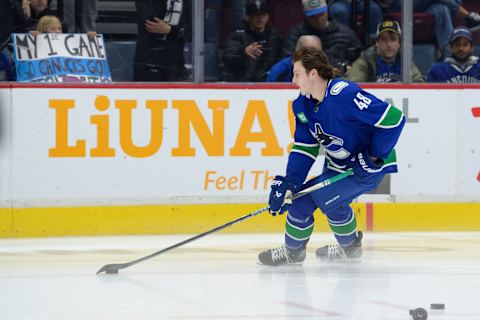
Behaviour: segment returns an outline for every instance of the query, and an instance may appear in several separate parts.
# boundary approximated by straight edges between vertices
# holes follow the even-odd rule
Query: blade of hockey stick
[[[112,264],[108,264],[99,269],[96,274],[100,274],[104,272],[107,274],[117,274],[119,270],[124,269],[154,257],[198,239],[231,226],[245,220],[255,216],[268,210],[270,208],[267,206],[245,215],[234,220],[224,224],[205,232],[185,240],[166,248],[141,258],[126,263]],[[314,191],[322,188],[347,177],[353,174],[353,170],[348,170],[345,172],[337,175],[316,184],[295,194],[292,198],[294,200]]]
[[[185,240],[169,247],[149,255],[127,263],[117,264],[110,264],[106,265],[99,270],[97,274],[104,272],[109,273],[118,273],[118,270],[126,268],[141,262],[159,255],[163,253],[176,248],[200,238],[233,225],[247,219],[257,215],[263,212],[268,210],[268,206],[257,210],[249,214],[243,216],[225,224],[198,235]]]

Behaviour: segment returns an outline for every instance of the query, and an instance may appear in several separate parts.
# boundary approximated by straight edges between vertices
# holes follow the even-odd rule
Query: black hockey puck
[[[435,303],[431,303],[430,305],[430,309],[435,310],[441,310],[445,309],[445,304]]]
[[[410,315],[412,316],[413,320],[425,320],[428,318],[428,314],[426,310],[423,308],[415,308],[417,309],[410,310]]]

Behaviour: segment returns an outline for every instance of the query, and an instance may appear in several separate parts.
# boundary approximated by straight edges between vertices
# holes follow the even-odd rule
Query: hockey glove
[[[369,156],[368,151],[364,151],[359,153],[351,159],[352,163],[352,167],[354,172],[354,175],[361,178],[364,178],[380,172],[381,172],[384,161],[378,157],[375,161]]]
[[[276,214],[282,214],[289,209],[288,208],[292,203],[292,191],[293,187],[286,177],[280,176],[276,176],[271,185],[271,191],[269,197],[269,211],[272,216],[276,216]]]

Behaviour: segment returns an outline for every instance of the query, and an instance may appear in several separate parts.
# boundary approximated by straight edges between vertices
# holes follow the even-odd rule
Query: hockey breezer
[[[217,227],[168,247],[144,257],[126,263],[112,264],[107,264],[97,271],[97,275],[104,273],[109,274],[117,274],[121,270],[137,264],[184,245],[193,241],[241,222],[269,210],[269,206],[262,208]],[[322,181],[300,191],[293,196],[291,200],[297,199],[305,195],[329,185],[354,174],[352,170],[348,170],[344,172]]]

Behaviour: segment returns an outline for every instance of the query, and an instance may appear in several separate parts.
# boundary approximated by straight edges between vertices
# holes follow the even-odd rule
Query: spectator
[[[37,28],[38,21],[44,16],[49,15],[54,15],[57,13],[49,8],[48,0],[22,0],[22,6],[24,14],[26,18],[26,32],[33,30]]]
[[[249,0],[246,5],[246,20],[243,28],[235,31],[230,34],[226,43],[224,50],[223,60],[224,64],[223,76],[225,81],[256,82],[265,81],[269,70],[272,66],[281,56],[282,40],[278,32],[269,26],[269,8],[266,0]]]
[[[25,33],[25,25],[26,21],[21,4],[20,0],[1,0],[0,3],[0,46],[3,47],[11,41],[10,38],[12,33]]]
[[[267,82],[292,82],[292,56],[288,56],[275,64],[270,70],[267,78]],[[322,45],[321,41],[317,36],[313,35],[303,35],[297,40],[296,50],[304,48],[311,48],[315,49],[322,50]]]
[[[50,15],[46,15],[41,18],[38,22],[36,30],[29,32],[32,34],[36,36],[40,33],[63,33],[63,27],[62,23],[58,17],[56,16]],[[90,31],[86,33],[91,37],[95,37],[96,36],[96,32],[94,31]]]
[[[63,31],[62,25],[60,20],[59,18],[55,16],[47,15],[48,16],[43,16],[39,21],[37,27],[37,33],[62,33]]]
[[[346,78],[351,81],[358,82],[396,82],[400,81],[401,75],[401,59],[400,55],[401,39],[401,29],[399,23],[395,21],[389,21],[387,20],[377,26],[377,36],[375,45],[364,51],[361,56],[353,64],[346,74]],[[414,63],[412,61],[412,77],[414,82],[423,82],[424,80],[422,75]]]
[[[43,16],[55,14],[48,6],[48,0],[0,0],[0,45],[4,45],[5,43],[10,41],[10,37],[12,33],[25,33],[32,30],[35,30],[39,19]]]
[[[305,16],[305,21],[292,29],[288,34],[284,44],[283,55],[287,56],[292,54],[298,39],[301,35],[316,35],[321,39],[324,52],[326,53],[332,66],[334,66],[334,72],[337,76],[345,74],[346,67],[352,63],[359,55],[361,48],[361,44],[358,38],[352,29],[342,23],[335,21],[329,21],[328,10],[326,0],[311,1],[307,0],[303,0],[304,12]]]
[[[346,25],[350,25],[351,20],[352,8],[351,0],[331,0],[329,4],[329,9],[332,19],[342,23]],[[369,21],[369,34],[371,39],[375,38],[376,34],[375,34],[377,25],[383,21],[383,9],[380,5],[377,0],[370,0],[369,3],[369,15],[368,13]],[[359,13],[363,13],[364,9],[364,0],[358,0],[356,7]]]
[[[14,81],[16,80],[15,67],[13,62],[9,56],[5,53],[2,51],[0,51],[0,81]]]
[[[45,15],[40,18],[36,24],[36,30],[29,31],[31,34],[36,36],[40,33],[62,33],[62,24],[59,18],[53,15]],[[0,52],[2,55],[0,58],[0,81],[16,81],[15,66],[13,61],[6,55],[2,52]]]
[[[449,38],[453,30],[453,23],[452,18],[457,16],[464,19],[469,27],[472,27],[480,25],[480,15],[475,12],[468,12],[465,8],[461,6],[461,0],[413,0],[413,12],[424,12],[432,14],[435,18],[435,35],[437,43],[437,47],[436,56],[437,60],[442,60],[445,54],[445,50],[448,46]],[[386,10],[388,12],[401,11],[401,0],[390,0]]]
[[[97,5],[97,0],[63,0],[64,8],[64,14],[63,19],[66,24],[66,28],[69,32],[74,33],[87,33],[90,31],[96,31]]]
[[[56,14],[56,12],[49,7],[49,0],[0,0],[0,42],[2,46],[6,43],[10,41],[10,37],[12,33],[25,33],[31,31],[36,30],[38,22],[43,16]]]
[[[432,82],[463,83],[480,83],[480,68],[479,57],[473,55],[473,41],[471,31],[467,28],[462,26],[454,29],[450,38],[450,50],[452,53],[451,57],[447,58],[444,62],[433,64],[428,74],[427,81]]]
[[[191,30],[191,1],[167,0],[135,0],[137,15],[138,34],[134,62],[134,81],[178,81],[187,80],[184,55],[184,40],[190,38]]]

